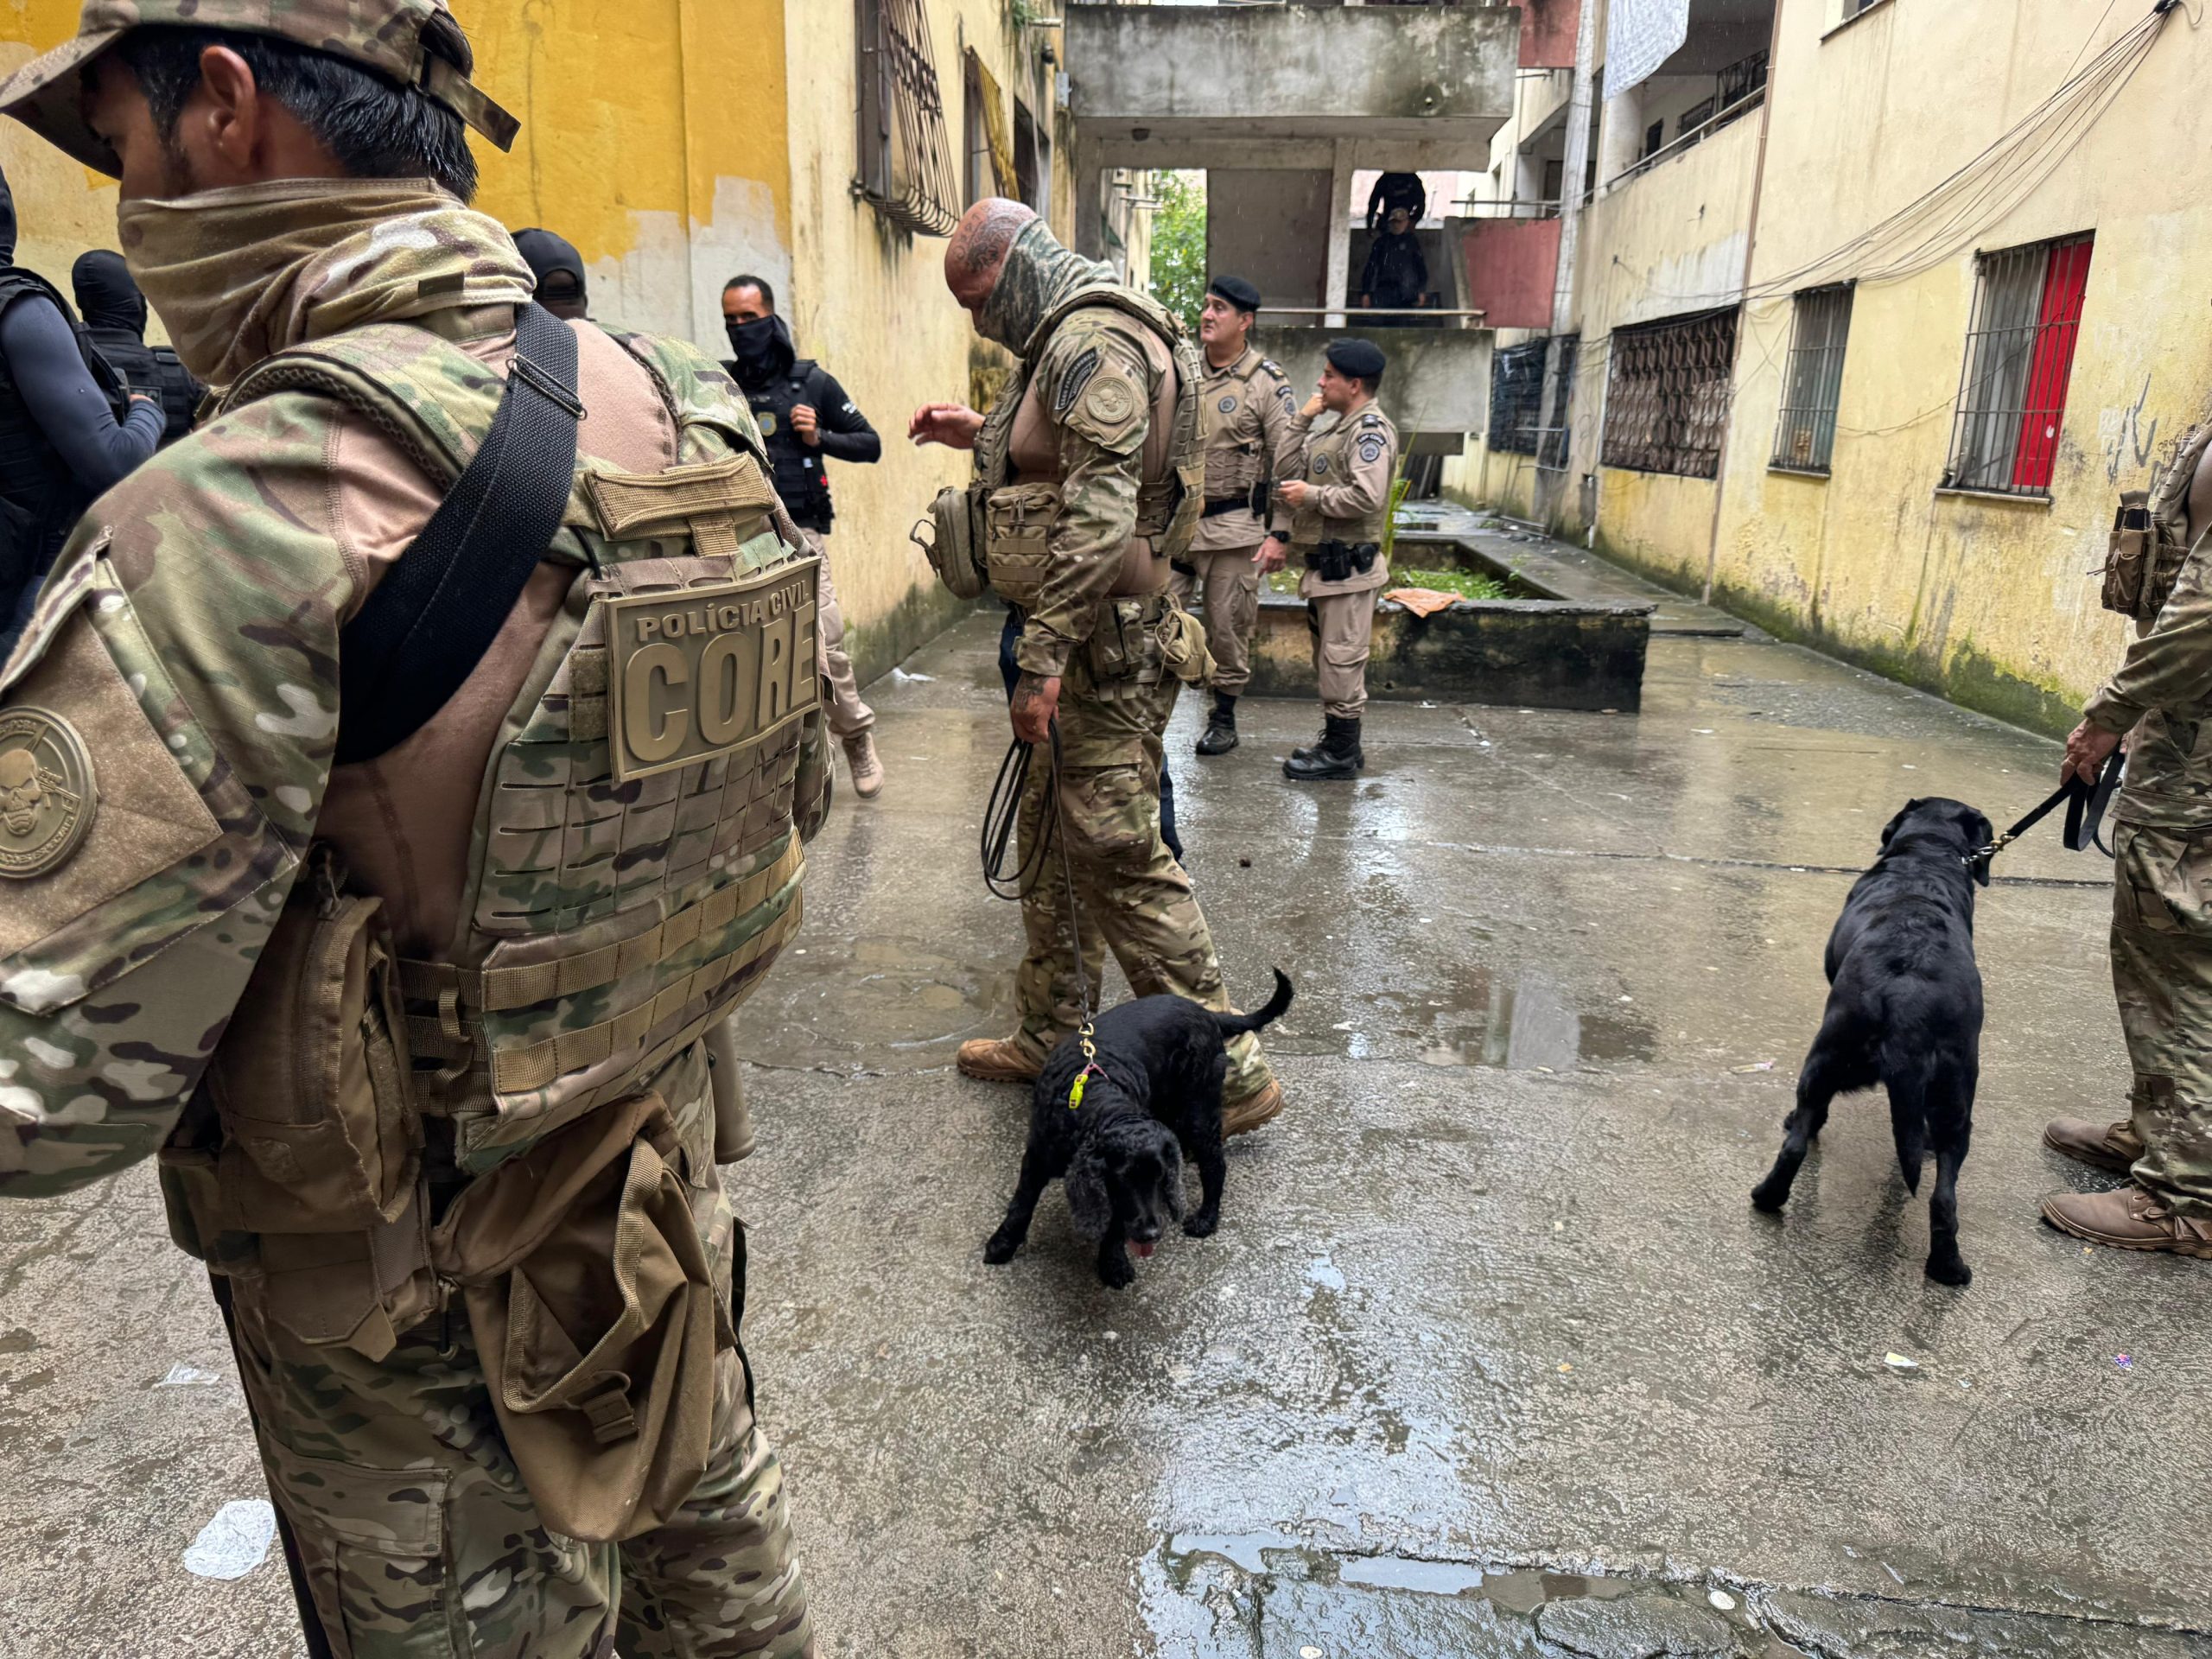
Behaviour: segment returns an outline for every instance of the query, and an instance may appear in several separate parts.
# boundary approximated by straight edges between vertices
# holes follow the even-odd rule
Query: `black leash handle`
[[[1967,855],[1968,863],[1983,866],[2064,803],[2068,808],[2063,842],[2069,851],[2085,851],[2092,845],[2111,855],[2100,837],[2101,823],[2125,771],[2125,753],[2116,749],[2106,760],[2094,785],[2071,775],[2052,793],[1986,846]]]

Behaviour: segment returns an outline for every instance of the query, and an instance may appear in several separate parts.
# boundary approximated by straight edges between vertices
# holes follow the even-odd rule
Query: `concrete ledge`
[[[1565,594],[1461,542],[1400,537],[1397,564],[1444,565],[1506,576],[1541,597],[1461,601],[1426,619],[1387,599],[1378,601],[1367,682],[1370,698],[1626,712],[1637,710],[1654,607],[1650,601],[1582,598]],[[1297,598],[1263,592],[1253,654],[1250,696],[1310,698],[1318,694],[1306,604]]]

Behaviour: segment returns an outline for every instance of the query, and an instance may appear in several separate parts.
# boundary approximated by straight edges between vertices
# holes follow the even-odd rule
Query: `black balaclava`
[[[111,251],[94,250],[79,256],[72,269],[73,290],[79,311],[87,327],[124,330],[143,339],[148,315],[147,302],[128,270],[123,256]]]
[[[0,170],[0,268],[11,265],[18,236],[17,219],[10,190],[3,170]]]
[[[787,324],[779,315],[773,315],[744,322],[726,322],[726,331],[734,356],[735,372],[741,385],[753,388],[787,371],[797,358],[796,348]]]

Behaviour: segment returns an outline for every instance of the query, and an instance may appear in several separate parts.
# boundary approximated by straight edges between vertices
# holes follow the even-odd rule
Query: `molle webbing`
[[[688,906],[644,933],[610,945],[543,962],[475,969],[445,963],[403,959],[399,964],[403,993],[412,999],[439,1000],[451,990],[464,1007],[475,1013],[511,1011],[614,982],[722,927],[763,902],[788,882],[803,866],[803,850],[795,838],[775,863]]]
[[[704,1003],[755,963],[777,951],[799,925],[804,853],[795,836],[772,865],[700,899],[640,934],[608,945],[535,963],[472,969],[449,963],[404,960],[400,964],[402,992],[411,1001],[435,1002],[439,1013],[410,1016],[410,1043],[418,1058],[465,1061],[486,1048],[494,1091],[504,1094],[543,1088],[556,1078],[645,1044],[655,1029]],[[696,966],[672,976],[653,994],[621,1012],[529,1043],[486,1033],[484,1015],[508,1013],[598,989],[664,965],[703,944],[709,954]],[[765,905],[777,908],[774,918],[725,946],[717,937]]]

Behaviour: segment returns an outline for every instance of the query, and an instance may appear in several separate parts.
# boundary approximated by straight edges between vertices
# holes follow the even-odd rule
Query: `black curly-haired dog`
[[[1992,841],[1992,825],[1981,811],[1954,799],[1911,799],[1885,828],[1877,862],[1854,884],[1830,937],[1824,962],[1831,988],[1821,1025],[1797,1078],[1797,1103],[1785,1122],[1785,1139],[1774,1167],[1751,1196],[1759,1211],[1782,1210],[1811,1142],[1824,1126],[1834,1096],[1882,1084],[1888,1094],[1895,1145],[1907,1190],[1916,1193],[1924,1155],[1932,1144],[1938,1173],[1931,1198],[1928,1277],[1959,1287],[1971,1281],[1957,1243],[1956,1180],[1968,1149],[1984,1007],[1973,940],[1975,885],[1987,885],[1987,863],[1974,855]]]
[[[1262,1028],[1281,1015],[1293,1000],[1293,985],[1278,969],[1268,1004],[1251,1014],[1217,1014],[1180,995],[1160,995],[1133,1000],[1097,1016],[1093,1038],[1097,1069],[1086,1075],[1079,1106],[1069,1103],[1085,1062],[1076,1039],[1065,1039],[1048,1057],[1033,1089],[1029,1133],[1016,1188],[1003,1220],[984,1247],[984,1259],[994,1265],[1009,1262],[1026,1239],[1036,1205],[1052,1179],[1063,1177],[1077,1233],[1098,1240],[1096,1269],[1109,1287],[1127,1287],[1135,1275],[1124,1244],[1149,1257],[1167,1219],[1184,1218],[1183,1151],[1186,1149],[1201,1173],[1201,1204],[1182,1225],[1188,1236],[1206,1237],[1217,1227],[1226,1166],[1223,1149],[1222,1098],[1230,1039]]]

